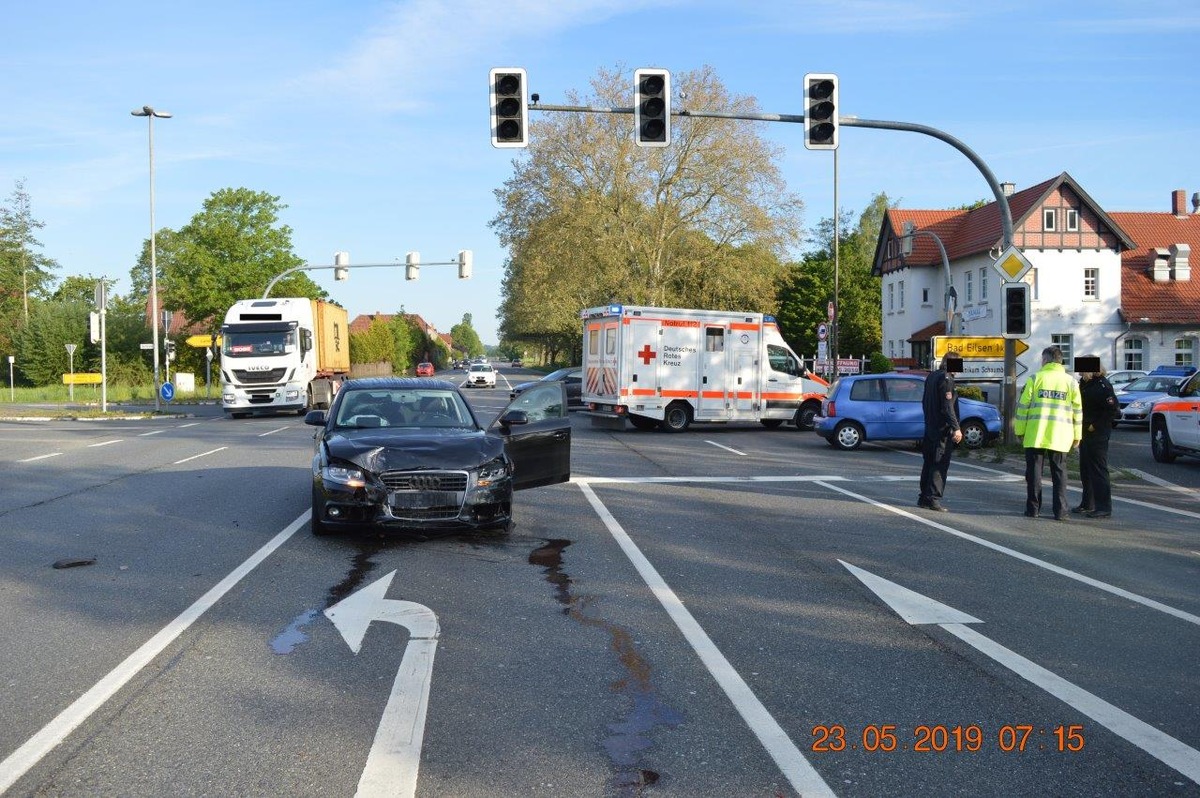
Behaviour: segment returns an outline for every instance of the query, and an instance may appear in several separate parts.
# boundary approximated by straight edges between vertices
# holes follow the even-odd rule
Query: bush
[[[876,352],[869,355],[866,365],[866,372],[874,374],[890,372],[894,370],[891,360],[881,352]]]
[[[975,385],[956,385],[956,393],[961,397],[981,401],[985,401],[982,389]]]

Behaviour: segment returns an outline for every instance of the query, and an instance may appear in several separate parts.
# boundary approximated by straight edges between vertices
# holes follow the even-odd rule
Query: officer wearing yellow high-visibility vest
[[[1066,490],[1065,454],[1079,445],[1082,435],[1082,404],[1079,386],[1064,369],[1062,352],[1056,345],[1043,350],[1041,355],[1042,367],[1025,384],[1015,410],[1014,431],[1025,447],[1027,495],[1025,516],[1038,517],[1042,504],[1041,482],[1044,463],[1049,462],[1053,486],[1053,515],[1056,520],[1064,521],[1069,517]]]

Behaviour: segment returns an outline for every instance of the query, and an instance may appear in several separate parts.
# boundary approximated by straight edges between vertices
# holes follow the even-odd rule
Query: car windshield
[[[432,388],[424,389],[373,389],[353,390],[341,396],[335,426],[341,428],[371,428],[394,427],[417,428],[475,428],[475,422],[463,399],[456,391]]]
[[[563,368],[552,372],[539,379],[542,381],[552,381],[565,379],[572,370],[571,368]]]
[[[1126,385],[1124,390],[1128,392],[1142,391],[1151,392],[1166,392],[1170,387],[1175,385],[1179,382],[1179,378],[1149,377],[1143,377],[1132,382]]]
[[[491,366],[486,364],[475,364],[470,367],[470,371],[475,372],[487,372],[492,371]]]

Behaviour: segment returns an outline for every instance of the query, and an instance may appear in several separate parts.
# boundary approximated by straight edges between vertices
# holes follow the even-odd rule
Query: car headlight
[[[364,473],[358,468],[330,465],[322,469],[322,479],[327,482],[335,483],[355,488],[366,486],[366,479]]]
[[[489,487],[501,481],[510,474],[510,463],[501,457],[498,457],[486,463],[480,467],[476,475],[476,482],[478,487]]]

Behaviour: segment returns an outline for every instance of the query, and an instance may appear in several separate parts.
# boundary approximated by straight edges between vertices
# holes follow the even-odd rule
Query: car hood
[[[963,397],[959,397],[958,401],[959,405],[960,415],[964,417],[972,415],[976,415],[985,418],[992,416],[999,418],[999,412],[995,407],[988,403]]]
[[[348,461],[374,473],[393,470],[438,469],[469,469],[477,467],[500,456],[505,449],[501,437],[479,430],[457,429],[406,429],[398,428],[384,431],[377,429],[340,431],[327,438],[325,442],[330,458]]]
[[[1123,402],[1130,403],[1140,401],[1158,401],[1164,399],[1169,398],[1170,394],[1163,392],[1117,392],[1116,396],[1119,402]]]

